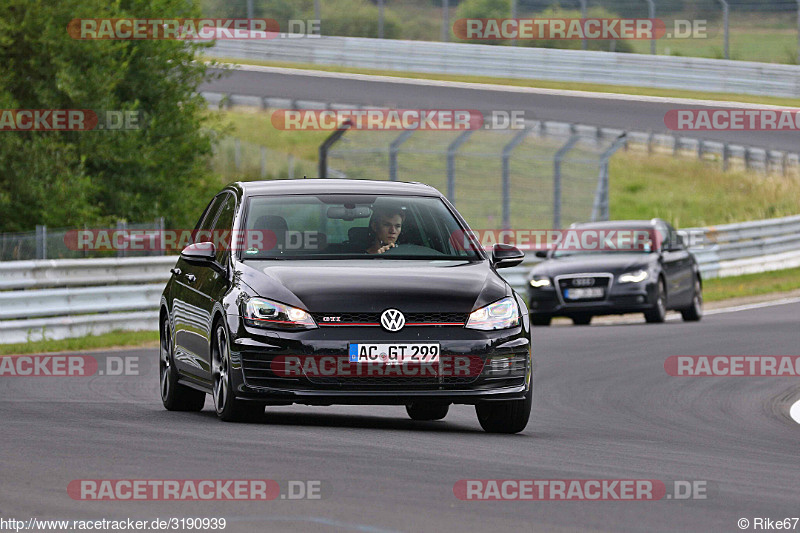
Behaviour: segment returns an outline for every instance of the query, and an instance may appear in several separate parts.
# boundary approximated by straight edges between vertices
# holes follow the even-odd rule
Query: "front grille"
[[[557,281],[560,298],[566,303],[601,301],[606,299],[612,278],[611,274],[599,274],[595,275],[587,274],[581,274],[579,275],[571,275],[558,277]],[[601,289],[600,293],[596,295],[573,298],[567,296],[568,292],[576,289],[579,291],[586,290]]]
[[[312,315],[319,326],[380,326],[380,313],[333,313],[316,313]],[[466,313],[430,312],[404,313],[407,326],[461,326],[465,324],[468,316]],[[332,322],[330,318],[338,319]]]

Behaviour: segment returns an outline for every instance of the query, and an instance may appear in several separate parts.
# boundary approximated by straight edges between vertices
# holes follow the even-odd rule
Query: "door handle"
[[[192,274],[188,274],[187,273],[186,278],[189,283],[194,283],[196,280],[196,276]]]
[[[181,270],[178,268],[174,268],[170,269],[170,271],[171,273],[177,276],[181,275]]]

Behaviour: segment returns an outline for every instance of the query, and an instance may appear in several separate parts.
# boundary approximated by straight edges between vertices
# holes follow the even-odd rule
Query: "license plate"
[[[388,365],[394,365],[406,363],[426,363],[439,362],[440,348],[438,343],[390,344],[378,344],[350,343],[349,348],[349,362],[384,363]]]
[[[580,299],[599,298],[604,296],[604,289],[600,287],[594,287],[590,288],[573,288],[564,290],[564,297],[571,300]]]

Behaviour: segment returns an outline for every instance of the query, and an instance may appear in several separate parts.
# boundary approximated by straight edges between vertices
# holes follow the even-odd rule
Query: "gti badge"
[[[393,309],[388,309],[381,314],[381,324],[387,331],[394,332],[398,331],[404,327],[405,323],[405,317],[399,310]]]

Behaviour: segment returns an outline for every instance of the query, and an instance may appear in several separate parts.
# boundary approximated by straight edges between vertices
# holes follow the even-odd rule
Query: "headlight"
[[[316,328],[317,326],[310,314],[304,310],[269,300],[260,298],[250,298],[246,303],[244,311],[244,318],[246,323],[251,326],[282,329],[303,329]]]
[[[630,272],[620,275],[618,279],[618,283],[637,283],[643,281],[647,279],[648,275],[647,271],[643,270],[637,270],[639,271]]]
[[[519,312],[518,305],[512,297],[506,297],[491,304],[476,310],[471,313],[465,326],[466,328],[482,330],[493,330],[509,328],[519,324]]]
[[[546,287],[551,285],[549,278],[545,277],[538,276],[534,276],[529,283],[531,287],[536,288]]]

